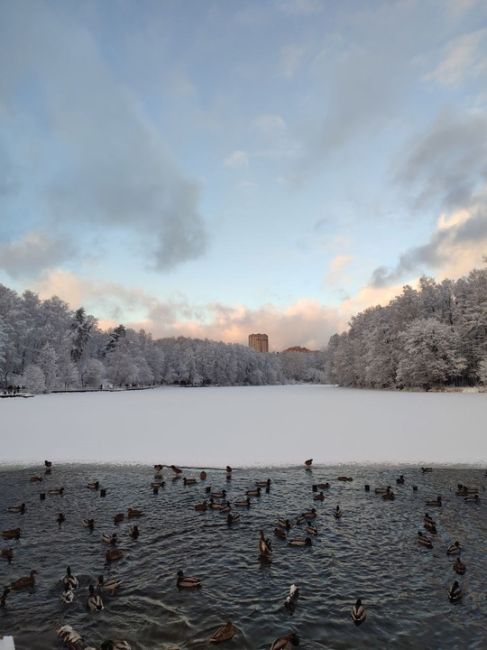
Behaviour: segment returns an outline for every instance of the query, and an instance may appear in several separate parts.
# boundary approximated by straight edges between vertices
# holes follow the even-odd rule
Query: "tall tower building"
[[[269,352],[268,336],[267,334],[249,334],[249,347],[259,352]]]

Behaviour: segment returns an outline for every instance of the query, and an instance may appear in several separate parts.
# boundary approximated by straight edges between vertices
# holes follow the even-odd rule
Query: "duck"
[[[16,539],[16,540],[20,539],[21,535],[21,530],[20,528],[16,528],[14,529],[6,530],[2,532],[2,535],[3,539],[7,540]]]
[[[131,650],[131,645],[125,640],[106,640],[100,645],[100,650]]]
[[[220,513],[227,514],[225,513],[230,513],[231,509],[231,505],[229,501],[227,501],[221,505],[223,505],[224,506],[220,509]]]
[[[114,516],[114,524],[117,525],[120,523],[121,523],[124,521],[125,517],[124,513],[119,513]]]
[[[63,583],[65,587],[65,588],[74,589],[78,587],[79,583],[78,579],[74,576],[73,576],[71,571],[71,567],[68,565],[66,569],[66,574],[63,579]]]
[[[306,521],[310,521],[315,519],[317,517],[317,513],[315,509],[316,508],[311,508],[311,510],[303,513],[302,516]]]
[[[479,504],[480,502],[480,498],[478,494],[471,494],[464,497],[464,499],[465,502],[471,502]]]
[[[314,494],[313,499],[315,501],[323,501],[325,500],[325,496],[323,492],[322,491],[315,495]]]
[[[48,495],[58,495],[63,496],[64,494],[64,487],[60,487],[62,488],[57,488],[49,490],[48,491]]]
[[[151,481],[151,486],[153,489],[157,489],[157,490],[165,486],[165,481],[153,481],[152,483]]]
[[[231,621],[228,621],[227,623],[219,627],[212,635],[208,641],[215,644],[230,640],[234,637],[237,632],[237,628],[233,625]]]
[[[432,541],[425,535],[420,531],[418,531],[417,538],[417,543],[429,549],[432,549],[433,547]]]
[[[0,598],[0,608],[5,608],[6,606],[6,600],[11,590],[10,587],[5,587],[2,594]]]
[[[88,609],[92,612],[101,611],[104,609],[103,601],[100,595],[96,593],[93,585],[89,585],[89,594],[87,602]]]
[[[30,482],[34,483],[37,482],[41,482],[43,481],[43,477],[39,475],[35,475],[30,477]]]
[[[183,480],[185,486],[191,486],[197,484],[197,480],[194,478],[188,478],[184,477]]]
[[[306,467],[311,467],[313,462],[313,459],[311,458],[306,460],[305,459],[304,463]]]
[[[177,476],[179,476],[182,474],[183,470],[180,468],[174,465],[171,465],[170,467]]]
[[[207,478],[207,472],[203,470],[200,473],[200,479],[201,481],[205,481]]]
[[[110,534],[104,533],[102,536],[102,541],[107,544],[114,546],[118,543],[117,533]]]
[[[292,525],[289,519],[283,520],[284,519],[280,519],[276,521],[278,526],[287,530],[290,530],[292,527]]]
[[[340,519],[341,518],[343,513],[342,512],[339,505],[337,505],[334,512],[334,516],[336,519]]]
[[[91,482],[87,484],[88,489],[95,491],[97,491],[98,490],[100,485],[98,479],[97,481]]]
[[[430,473],[434,470],[433,469],[432,467],[421,467],[422,473]]]
[[[145,514],[141,510],[129,507],[127,513],[128,520],[129,519],[142,517]]]
[[[130,536],[133,540],[137,540],[139,536],[139,530],[137,525],[132,526],[134,527],[130,527],[129,532]]]
[[[426,530],[432,534],[437,534],[437,530],[436,526],[434,522],[429,520],[424,520],[423,525]]]
[[[375,488],[374,492],[375,494],[380,495],[386,494],[388,490],[391,490],[391,486],[386,486],[388,487],[381,487]]]
[[[461,600],[463,595],[462,590],[458,582],[458,581],[455,580],[448,592],[448,596],[451,603],[457,602]]]
[[[310,537],[305,537],[307,538],[298,538],[291,540],[288,542],[288,546],[295,547],[299,547],[312,546],[312,541]]]
[[[400,477],[398,478],[396,478],[396,484],[398,485],[402,485],[406,482],[405,481],[404,475],[400,475]]]
[[[97,590],[102,593],[105,592],[112,595],[121,587],[122,581],[111,578],[105,581],[104,576],[99,574],[97,584]]]
[[[240,515],[238,514],[234,514],[228,513],[227,516],[227,523],[228,525],[232,525],[234,523],[239,521],[240,519]]]
[[[300,643],[299,638],[294,632],[291,632],[277,639],[272,643],[270,650],[290,650],[294,647],[299,646]]]
[[[353,477],[341,476],[337,477],[337,479],[338,481],[347,482],[353,481]]]
[[[261,489],[262,488],[258,487],[255,489],[250,489],[246,491],[246,496],[251,497],[260,497],[261,495]]]
[[[460,554],[462,549],[459,542],[455,541],[454,543],[450,544],[447,550],[447,555],[458,555]]]
[[[216,510],[220,511],[227,507],[228,502],[222,503],[218,503],[214,502],[213,498],[210,498],[209,501],[208,505],[211,510]]]
[[[256,487],[265,488],[266,488],[270,487],[271,483],[271,479],[269,478],[265,480],[260,480],[255,482]]]
[[[457,574],[461,575],[465,574],[466,570],[466,565],[461,561],[459,557],[457,557],[453,565],[453,569]]]
[[[45,467],[48,468],[52,468],[52,462],[48,460],[45,460],[44,463]]]
[[[328,482],[324,482],[326,483],[321,483],[313,484],[312,486],[312,490],[313,492],[317,492],[318,490],[322,490],[329,489],[330,487],[330,483]]]
[[[201,580],[197,578],[189,576],[184,575],[183,571],[179,570],[177,573],[177,588],[187,588],[192,589],[201,587]]]
[[[441,495],[438,495],[436,499],[427,501],[426,504],[427,506],[440,507],[442,506],[442,499]]]
[[[260,531],[260,535],[258,547],[259,549],[259,553],[261,557],[270,557],[272,554],[272,552],[270,540],[265,538],[263,531]]]
[[[392,491],[390,487],[389,486],[386,490],[386,491],[382,496],[383,500],[393,500],[395,499],[395,495],[393,491]]]
[[[10,565],[14,555],[13,550],[9,548],[2,548],[4,549],[0,549],[0,557],[7,560]]]
[[[32,570],[29,576],[25,576],[18,579],[12,583],[11,582],[10,589],[13,590],[17,590],[25,588],[31,588],[35,586],[37,571]]]
[[[224,490],[212,492],[210,494],[211,498],[216,499],[225,499],[226,497],[226,490],[222,489]]]
[[[164,467],[162,464],[155,464],[153,467],[154,471],[158,473],[162,472]]]
[[[75,595],[74,591],[70,588],[71,587],[66,586],[63,591],[60,598],[62,602],[66,604],[70,604],[74,601]]]
[[[63,512],[59,513],[56,519],[57,522],[60,527],[65,521],[65,516]]]
[[[8,507],[7,510],[10,513],[14,513],[23,514],[26,512],[26,508],[25,503],[21,503],[23,504]]]
[[[432,517],[427,513],[426,514],[425,512],[423,522],[424,520],[424,524],[428,523],[434,525],[435,525],[435,523]]]
[[[249,509],[251,505],[251,501],[249,497],[246,498],[246,499],[234,502],[234,506],[238,508],[245,508]]]
[[[205,512],[208,508],[208,504],[206,500],[205,501],[198,503],[194,506],[195,511],[201,512]]]
[[[356,602],[352,609],[352,618],[355,624],[355,625],[359,625],[366,620],[366,612],[364,607],[360,598]]]
[[[124,556],[124,552],[120,549],[114,548],[110,548],[112,549],[107,550],[106,555],[105,553],[106,562],[109,563],[122,559]]]
[[[274,534],[279,538],[285,540],[288,538],[284,529],[280,527],[276,527],[274,530]]]
[[[316,527],[309,525],[305,527],[306,532],[311,535],[315,535],[315,537],[318,533],[318,529]]]
[[[66,647],[70,650],[76,650],[81,649],[83,641],[81,635],[76,632],[70,625],[64,625],[58,629],[56,633],[58,637],[62,640]]]
[[[299,589],[297,585],[293,583],[290,587],[289,593],[285,600],[284,605],[286,608],[294,610],[295,604],[299,597]]]
[[[94,529],[95,521],[92,517],[91,519],[83,519],[83,526],[89,529],[89,530],[93,530]]]

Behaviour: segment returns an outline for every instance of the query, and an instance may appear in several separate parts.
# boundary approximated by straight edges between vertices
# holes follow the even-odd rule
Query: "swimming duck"
[[[441,495],[438,495],[436,499],[427,501],[426,504],[427,506],[440,507],[442,506],[442,499]]]
[[[256,487],[265,488],[269,488],[271,484],[271,479],[269,478],[265,480],[260,480],[255,482]]]
[[[63,603],[67,604],[71,604],[74,600],[75,596],[74,592],[70,587],[66,586],[60,598]]]
[[[437,534],[437,529],[435,523],[431,520],[429,520],[425,519],[423,523],[424,528],[429,532],[432,534]]]
[[[110,534],[104,533],[102,536],[102,541],[107,544],[114,546],[118,543],[117,533]]]
[[[2,548],[4,549],[0,549],[0,557],[7,560],[9,562],[7,563],[11,563],[14,553],[13,555],[13,550],[9,548]]]
[[[276,527],[274,530],[274,534],[279,538],[285,540],[287,539],[287,536],[285,530],[284,530],[280,527]]]
[[[248,497],[244,500],[242,500],[234,502],[234,506],[238,508],[245,508],[249,509],[251,505],[251,501],[249,497]]]
[[[57,488],[49,490],[48,491],[48,495],[59,495],[63,496],[64,492],[64,487],[60,487],[62,488]]]
[[[289,609],[294,610],[295,604],[299,597],[299,589],[296,584],[292,584],[290,587],[289,593],[285,600],[284,606]]]
[[[131,647],[128,641],[122,640],[107,640],[103,642],[100,647],[100,650],[131,650]]]
[[[460,554],[462,549],[461,548],[460,544],[457,540],[452,544],[450,544],[447,550],[447,555],[458,555]]]
[[[64,513],[59,513],[56,520],[59,526],[65,522],[65,517]]]
[[[96,594],[95,589],[93,585],[89,585],[89,594],[87,602],[88,609],[92,612],[98,611],[102,611],[104,608],[103,600],[99,594]]]
[[[98,578],[96,587],[99,592],[105,592],[112,595],[121,587],[122,581],[111,578],[105,580],[103,575],[99,575]]]
[[[143,516],[144,512],[138,509],[132,508],[129,507],[128,510],[127,515],[128,519],[134,518],[138,518],[142,516]]]
[[[189,576],[184,575],[183,571],[179,570],[177,573],[177,587],[180,588],[191,588],[189,589],[198,588],[201,586],[201,581],[197,578]]]
[[[312,541],[310,537],[306,537],[305,539],[299,538],[293,539],[288,542],[288,546],[295,547],[299,547],[312,546]]]
[[[425,524],[428,523],[434,525],[435,525],[435,523],[432,517],[427,513],[424,514],[424,518],[423,520]]]
[[[21,529],[19,528],[15,528],[17,529],[12,529],[3,531],[2,534],[3,539],[9,540],[14,539],[18,540],[19,538],[20,540],[21,533]]]
[[[231,510],[231,505],[229,501],[227,501],[221,505],[223,505],[224,506],[220,509],[220,513],[221,513],[225,514],[230,512]]]
[[[11,583],[10,588],[12,590],[17,590],[25,588],[30,588],[35,586],[35,577],[38,571],[32,570],[29,576],[25,576]]]
[[[182,474],[183,470],[180,468],[174,465],[171,465],[170,467],[173,471],[176,476],[180,476]]]
[[[30,482],[34,483],[37,482],[41,482],[43,481],[43,477],[38,475],[33,475],[35,476],[30,477]]]
[[[52,468],[52,462],[48,460],[45,460],[44,463],[45,467],[48,468]]]
[[[134,527],[130,527],[129,532],[130,536],[133,540],[137,540],[139,536],[139,530],[137,525],[132,526]]]
[[[347,482],[353,481],[353,477],[341,476],[337,477],[337,479],[338,481]]]
[[[263,531],[260,531],[260,537],[258,546],[259,550],[260,557],[268,557],[272,555],[272,552],[270,540],[265,538]]]
[[[124,556],[124,552],[120,549],[114,548],[110,548],[112,549],[107,550],[106,555],[105,553],[106,562],[109,563],[122,559]]]
[[[313,460],[312,458],[310,459],[306,459],[304,463],[306,467],[311,467],[312,465]]]
[[[215,510],[221,511],[222,509],[227,507],[227,502],[223,503],[218,503],[214,502],[213,498],[210,498],[209,501],[208,505],[210,509]]]
[[[448,592],[448,595],[450,602],[457,602],[462,599],[463,594],[460,586],[458,582],[459,581],[454,581]]]
[[[5,587],[3,591],[2,595],[0,598],[0,608],[5,608],[6,606],[6,600],[11,590],[10,587]]]
[[[64,625],[58,629],[56,633],[59,638],[63,641],[66,647],[70,650],[81,650],[82,646],[84,646],[82,638],[70,625]]]
[[[95,491],[97,491],[99,488],[99,481],[95,481],[87,484],[88,489]]]
[[[277,525],[282,528],[286,528],[284,529],[289,530],[292,528],[292,525],[289,519],[284,520],[280,519],[278,520],[277,521]]]
[[[421,545],[427,548],[432,549],[433,547],[432,541],[425,535],[420,531],[418,531],[417,538],[417,542]]]
[[[240,515],[238,514],[234,514],[228,513],[227,518],[227,524],[230,525],[234,523],[239,521],[240,517]]]
[[[318,530],[316,527],[309,525],[305,527],[306,532],[311,535],[316,535],[318,534]]]
[[[388,493],[386,492],[392,488],[389,486],[385,487],[381,487],[375,488],[374,493],[378,495],[382,495],[386,493]]]
[[[163,481],[153,481],[155,482],[151,482],[151,486],[153,489],[155,488],[159,489],[165,486],[165,482]]]
[[[361,599],[358,599],[352,609],[352,618],[355,624],[359,625],[366,620],[366,612],[364,607],[363,607]]]
[[[480,502],[480,498],[478,494],[472,494],[464,497],[464,501],[467,502],[473,502],[479,504]]]
[[[188,478],[184,477],[183,480],[185,486],[191,486],[197,484],[197,480],[194,478]]]
[[[65,587],[66,588],[73,589],[77,588],[79,584],[78,579],[74,576],[73,576],[71,571],[71,567],[68,565],[66,569],[66,574],[63,579],[63,583]]]
[[[206,500],[205,501],[198,503],[195,506],[195,510],[201,512],[203,512],[207,510],[208,506],[208,504]]]
[[[26,508],[25,503],[21,503],[23,504],[8,507],[7,510],[9,513],[13,513],[24,514],[26,510]]]
[[[393,492],[389,486],[386,490],[386,491],[382,496],[383,500],[394,500],[395,498],[395,496]]]
[[[465,574],[466,570],[466,565],[461,561],[459,557],[457,557],[453,565],[453,569],[457,574],[461,575]]]
[[[95,522],[93,518],[89,519],[83,519],[83,526],[89,529],[89,530],[93,530]]]
[[[317,513],[315,509],[316,508],[311,508],[311,510],[307,511],[302,514],[302,516],[306,521],[310,521],[315,519],[317,517]]]
[[[320,493],[313,496],[314,501],[324,501],[325,497],[324,493],[321,491]]]
[[[212,492],[211,491],[210,496],[214,499],[222,499],[226,498],[226,490],[222,489],[224,490]]]
[[[431,473],[433,470],[433,468],[429,467],[421,467],[422,472],[425,473]]]
[[[209,639],[209,642],[214,644],[219,643],[230,640],[234,637],[237,632],[236,627],[229,621],[224,625],[218,628]]]
[[[164,466],[161,464],[157,464],[153,466],[154,471],[158,473],[162,472]]]
[[[299,637],[295,633],[291,632],[275,640],[272,644],[270,650],[290,650],[294,647],[299,646]]]
[[[400,475],[400,477],[396,479],[396,483],[397,485],[401,485],[405,483],[405,480],[404,475]]]
[[[343,513],[342,512],[339,506],[338,504],[334,512],[334,516],[336,519],[340,519],[341,518]]]
[[[204,470],[200,472],[200,480],[203,481],[207,479],[207,474]]]
[[[121,523],[124,521],[125,517],[124,513],[119,513],[114,516],[114,524],[117,525],[120,523]]]
[[[312,491],[315,492],[319,490],[323,490],[331,488],[330,487],[330,483],[326,482],[322,483],[312,484]]]

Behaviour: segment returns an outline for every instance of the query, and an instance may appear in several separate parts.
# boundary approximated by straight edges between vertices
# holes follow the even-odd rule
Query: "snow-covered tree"
[[[27,390],[33,393],[41,393],[45,392],[46,388],[45,380],[44,375],[40,367],[33,364],[31,364],[26,367],[24,372],[22,381]]]

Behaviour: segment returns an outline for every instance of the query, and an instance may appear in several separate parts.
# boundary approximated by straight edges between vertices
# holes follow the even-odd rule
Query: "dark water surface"
[[[240,632],[222,647],[241,649],[269,648],[273,640],[293,629],[300,635],[302,648],[416,648],[487,648],[487,500],[485,470],[438,468],[428,475],[412,467],[316,467],[309,473],[303,467],[234,469],[233,481],[227,482],[223,470],[208,470],[207,482],[185,487],[182,480],[173,482],[171,470],[164,469],[166,486],[155,496],[150,486],[154,472],[150,466],[58,465],[40,485],[28,481],[37,470],[4,468],[0,472],[0,530],[22,527],[22,539],[12,542],[0,541],[0,548],[12,547],[16,556],[10,565],[0,559],[0,587],[37,569],[37,584],[34,590],[11,593],[0,615],[0,634],[14,634],[18,650],[51,650],[63,647],[54,634],[58,626],[68,623],[96,648],[105,638],[126,638],[136,650],[168,650],[211,647],[207,640],[218,626],[230,619]],[[246,489],[268,476],[273,480],[270,493],[253,500],[250,510],[240,510],[240,522],[228,528],[225,515],[212,511],[196,513],[193,504],[205,498],[204,487],[227,488],[230,501],[242,498]],[[272,534],[277,517],[293,519],[314,505],[319,513],[314,523],[320,532],[310,548],[292,548]],[[105,611],[95,614],[86,610],[88,587],[100,573],[122,579],[122,587],[114,597],[105,596]],[[113,516],[131,506],[142,509],[146,515],[137,521],[141,537],[135,542],[128,535],[129,522],[114,527]],[[415,539],[426,510],[436,519],[438,532],[431,551],[418,546]],[[101,534],[117,532],[126,557],[107,568]],[[71,606],[60,603],[61,581],[68,563],[81,582]],[[458,538],[467,573],[457,577],[445,548]],[[272,564],[260,563],[257,548],[260,528],[273,540]],[[199,577],[204,585],[198,591],[176,589],[176,571],[181,568],[186,574]],[[457,482],[480,488],[481,505],[468,503],[454,494]],[[355,628],[349,614],[357,596],[363,600],[368,616],[364,625]],[[291,583],[299,584],[301,594],[293,615],[282,606]],[[448,601],[447,590],[456,577],[464,588],[464,601],[454,606]],[[324,502],[313,502],[311,484],[330,480],[331,487]],[[373,493],[374,487],[392,484],[397,500],[388,503]],[[49,496],[41,503],[38,492],[64,485],[65,496]],[[85,488],[88,481],[97,480],[108,490],[106,498]],[[28,508],[24,515],[6,513],[7,507],[25,501]],[[427,508],[424,501],[442,494],[443,508]],[[82,527],[81,519],[94,517],[95,531]],[[339,504],[345,514],[336,522],[331,511]],[[62,510],[67,520],[59,530],[55,519]],[[298,527],[290,531],[289,538],[304,536],[304,530]],[[400,474],[407,476],[405,486],[395,486],[395,478]],[[354,476],[351,483],[337,482],[337,475]],[[198,476],[198,470],[185,470],[186,476]],[[364,493],[364,483],[371,484],[371,493]]]

